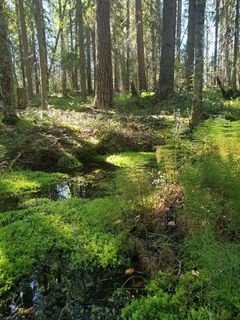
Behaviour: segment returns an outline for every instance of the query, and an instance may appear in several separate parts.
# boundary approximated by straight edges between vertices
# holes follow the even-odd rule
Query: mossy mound
[[[34,272],[34,266],[47,258],[47,256],[56,257],[60,255],[71,270],[77,269],[88,272],[95,271],[99,269],[121,264],[123,258],[118,254],[122,247],[122,241],[124,237],[124,233],[119,229],[119,225],[115,226],[114,222],[121,218],[121,210],[116,204],[116,200],[111,198],[103,198],[94,200],[89,202],[77,199],[64,200],[55,202],[49,200],[43,201],[41,205],[24,210],[3,213],[0,217],[0,295],[6,292],[18,281],[24,277]]]

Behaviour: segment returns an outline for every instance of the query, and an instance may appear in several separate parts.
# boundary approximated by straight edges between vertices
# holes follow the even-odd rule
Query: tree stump
[[[18,87],[17,90],[17,108],[20,109],[25,109],[27,106],[27,97],[26,92],[24,88]]]

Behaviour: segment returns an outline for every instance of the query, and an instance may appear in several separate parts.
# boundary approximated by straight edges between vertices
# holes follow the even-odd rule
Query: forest
[[[239,40],[240,0],[0,0],[0,320],[234,320],[240,319],[240,59]]]

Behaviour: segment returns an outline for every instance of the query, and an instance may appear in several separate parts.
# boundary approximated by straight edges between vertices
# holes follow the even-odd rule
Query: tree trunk
[[[27,81],[27,89],[28,99],[31,100],[33,99],[33,92],[32,73],[31,59],[30,56],[28,42],[27,34],[27,30],[25,16],[25,12],[24,7],[23,0],[18,0],[18,6],[20,22],[21,30],[21,34],[23,53],[23,57],[25,73]]]
[[[135,0],[135,8],[136,20],[137,40],[137,48],[138,68],[139,91],[147,90],[147,83],[145,71],[145,61],[144,48],[143,33],[142,12],[142,0]]]
[[[119,88],[120,80],[119,63],[119,58],[118,45],[117,36],[116,27],[116,23],[115,21],[112,27],[113,31],[113,54],[114,72],[114,87],[115,93],[119,93],[120,91],[120,86]]]
[[[192,126],[198,125],[201,120],[202,112],[202,100],[203,82],[204,60],[204,28],[205,14],[206,0],[197,0],[196,21],[196,25],[195,48],[195,62],[194,85],[193,101],[192,108]]]
[[[215,33],[214,50],[214,84],[218,83],[217,82],[217,78],[218,62],[218,45],[219,27],[219,23],[220,15],[219,17],[220,4],[220,0],[216,0],[216,5],[215,10],[216,8],[215,25]]]
[[[42,108],[45,110],[49,109],[48,108],[48,76],[47,57],[47,53],[45,35],[45,27],[43,11],[42,0],[33,0],[33,4],[35,21],[37,31],[37,35],[39,52],[40,63],[41,85],[41,90]]]
[[[110,24],[110,0],[97,0],[96,3],[96,81],[95,104],[96,108],[105,108],[112,107],[113,101],[113,93],[112,70],[111,43]]]
[[[64,36],[64,28],[63,30],[64,22],[64,14],[61,0],[58,1],[59,9],[59,14],[60,30],[60,35],[61,59],[61,76],[62,90],[62,94],[65,98],[67,95],[67,74],[65,65],[65,61],[64,61],[66,53],[66,48]]]
[[[32,46],[33,62],[34,76],[35,84],[35,88],[36,94],[39,94],[40,92],[40,86],[39,73],[37,57],[36,50],[36,45],[35,32],[33,24],[33,22],[31,22],[32,32]]]
[[[177,28],[176,51],[177,51],[176,53],[177,61],[180,62],[181,58],[181,45],[182,23],[182,0],[176,0],[178,1],[177,12]]]
[[[15,97],[13,77],[13,72],[11,55],[9,46],[8,37],[8,33],[6,24],[5,20],[4,7],[3,0],[0,0],[0,44],[1,42],[0,49],[0,92],[2,97],[3,105],[3,112],[4,116],[3,121],[7,124],[15,124],[17,120],[15,101]]]
[[[94,27],[91,31],[92,43],[93,48],[92,49],[92,54],[94,74],[94,92],[96,92],[96,40],[95,33],[95,29]]]
[[[92,83],[92,77],[91,60],[91,32],[90,28],[87,28],[86,32],[87,40],[87,47],[86,45],[87,53],[87,90],[89,95],[91,95],[93,94]]]
[[[160,67],[160,75],[158,95],[160,99],[165,99],[169,94],[174,92],[174,71],[175,49],[175,40],[176,18],[176,0],[164,0],[163,5],[163,14],[162,37],[162,45]]]
[[[126,85],[125,90],[128,91],[130,86],[130,0],[126,0],[127,2],[127,10],[126,27],[126,32],[127,44],[126,61]]]
[[[195,39],[196,19],[196,0],[189,0],[189,4],[188,23],[188,28],[187,45],[186,49],[185,66],[185,78],[186,88],[191,91],[193,83],[194,64],[195,44]]]
[[[236,12],[235,19],[235,23],[234,46],[234,50],[233,67],[232,86],[234,91],[237,91],[237,67],[239,48],[239,12],[240,0],[236,0]]]
[[[84,29],[83,31],[84,26],[83,21],[83,11],[82,0],[77,0],[77,6],[76,10],[77,10],[78,21],[79,31],[78,29],[79,35],[79,40],[80,60],[80,77],[81,93],[82,99],[85,103],[87,99],[86,88],[86,75],[85,56],[84,36]]]

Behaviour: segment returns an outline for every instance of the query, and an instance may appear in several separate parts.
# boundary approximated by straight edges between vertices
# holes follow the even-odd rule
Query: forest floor
[[[0,125],[0,319],[105,319],[148,320],[195,319],[240,319],[240,218],[240,100],[223,101],[218,92],[204,92],[204,121],[194,132],[188,128],[191,96],[176,95],[161,104],[155,103],[154,96],[145,93],[137,102],[128,95],[115,96],[115,108],[110,110],[94,110],[90,96],[88,105],[84,105],[79,97],[51,97],[49,111],[43,111],[34,105],[20,112],[21,119],[16,127]]]

